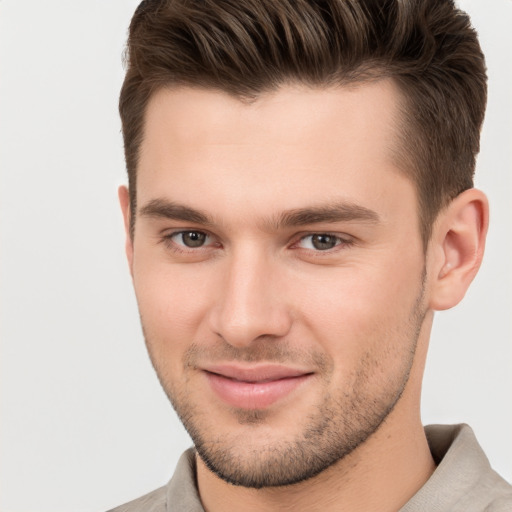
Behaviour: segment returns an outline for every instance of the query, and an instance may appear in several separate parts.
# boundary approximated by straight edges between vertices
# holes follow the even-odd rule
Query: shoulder
[[[437,425],[425,427],[426,433],[432,455],[437,464],[437,468],[426,483],[410,501],[399,512],[415,512],[419,510],[435,510],[441,512],[512,512],[512,486],[492,469],[470,426],[462,425]]]
[[[487,488],[483,491],[489,494],[489,502],[483,512],[512,512],[512,486],[502,478],[498,474],[494,473],[493,477]]]
[[[143,496],[108,511],[109,512],[165,512],[166,508],[166,487],[163,486]]]
[[[193,449],[189,449],[183,453],[178,462],[173,476],[168,484],[153,491],[141,497],[110,510],[107,512],[166,512],[175,511],[204,512],[199,496],[196,485],[195,472],[195,453]]]

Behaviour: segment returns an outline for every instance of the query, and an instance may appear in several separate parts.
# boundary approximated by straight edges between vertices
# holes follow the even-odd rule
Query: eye
[[[318,251],[326,251],[331,249],[345,242],[337,236],[325,233],[318,233],[316,234],[308,235],[304,237],[300,240],[298,245],[302,248],[307,249]]]
[[[202,247],[210,242],[210,237],[206,233],[199,231],[182,231],[173,234],[169,237],[175,244],[189,248],[197,248]]]

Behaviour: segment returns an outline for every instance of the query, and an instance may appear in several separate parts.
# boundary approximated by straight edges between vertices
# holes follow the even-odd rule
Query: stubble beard
[[[413,308],[406,331],[396,341],[396,345],[407,344],[408,350],[401,349],[398,353],[402,359],[399,371],[377,389],[368,385],[374,375],[386,371],[379,359],[369,351],[365,354],[354,374],[351,388],[342,390],[335,396],[331,393],[325,396],[322,403],[304,419],[304,428],[294,439],[280,440],[263,446],[259,442],[251,446],[246,427],[240,434],[225,431],[215,437],[216,418],[204,414],[191,400],[184,388],[174,388],[164,369],[153,356],[150,343],[146,340],[150,356],[162,386],[194,444],[196,451],[204,463],[213,473],[230,484],[256,489],[292,485],[312,478],[353,452],[378,430],[400,400],[409,379],[420,332],[426,312],[423,303],[425,273],[422,286]],[[261,349],[238,355],[234,360],[287,362],[284,355],[290,352],[272,342]],[[239,424],[249,428],[264,425],[269,414],[268,410],[253,410],[233,409]],[[328,380],[330,362],[324,355],[309,354]],[[185,356],[184,367],[190,367],[201,349],[194,345]],[[232,346],[225,346],[218,351],[225,355],[238,353]]]

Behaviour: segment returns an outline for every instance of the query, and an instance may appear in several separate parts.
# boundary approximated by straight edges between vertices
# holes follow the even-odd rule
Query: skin
[[[434,310],[450,308],[461,300],[481,262],[488,217],[487,203],[482,193],[474,189],[464,192],[439,215],[426,253],[421,243],[415,186],[393,161],[399,94],[390,79],[350,88],[315,89],[289,84],[248,104],[219,91],[184,88],[156,92],[148,107],[137,180],[137,210],[134,239],[130,238],[128,189],[119,189],[127,233],[127,253],[150,357],[164,388],[198,448],[197,477],[200,496],[206,510],[324,510],[397,510],[423,485],[434,469],[419,414],[422,375]],[[228,405],[213,389],[206,369],[223,363],[247,370],[269,362],[295,368],[307,375],[296,388],[275,402],[259,407]],[[335,242],[332,247],[319,249],[318,240]]]

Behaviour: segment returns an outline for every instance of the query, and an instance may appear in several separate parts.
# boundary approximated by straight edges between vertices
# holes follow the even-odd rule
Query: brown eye
[[[316,233],[318,234],[309,235],[302,238],[300,242],[300,247],[307,249],[319,251],[325,251],[331,249],[339,245],[344,241],[339,237],[334,235],[323,233]]]
[[[314,248],[318,250],[327,250],[332,248],[336,246],[338,242],[338,238],[331,235],[323,234],[317,234],[312,236],[312,240],[311,241]]]
[[[208,235],[202,232],[198,231],[182,231],[184,232],[175,233],[172,237],[173,241],[179,245],[182,245],[189,248],[196,248],[201,247],[205,244],[208,239]]]

